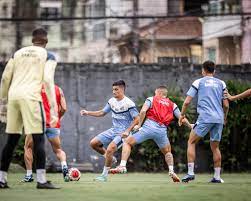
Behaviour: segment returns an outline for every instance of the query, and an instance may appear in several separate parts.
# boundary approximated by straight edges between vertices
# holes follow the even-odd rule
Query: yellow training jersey
[[[56,103],[55,93],[54,86],[54,75],[55,69],[57,64],[55,58],[52,54],[48,53],[46,49],[41,47],[35,46],[30,46],[19,49],[9,61],[6,66],[2,76],[0,91],[0,99],[5,100],[16,100],[25,99],[38,101],[42,101],[41,95],[42,83],[46,84],[48,89],[47,93],[52,107],[55,107]]]

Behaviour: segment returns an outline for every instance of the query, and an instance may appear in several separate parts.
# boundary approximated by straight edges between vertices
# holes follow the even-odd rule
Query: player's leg
[[[69,180],[68,168],[66,160],[66,155],[64,151],[62,150],[60,136],[60,130],[56,128],[47,128],[46,131],[46,133],[48,140],[50,143],[52,147],[53,151],[55,154],[57,158],[61,163],[61,165],[63,176],[65,181],[68,182]]]
[[[136,144],[140,144],[145,141],[152,138],[151,137],[150,133],[153,132],[147,128],[143,126],[139,131],[132,135],[126,138],[123,144],[122,151],[121,161],[119,166],[115,168],[110,170],[110,173],[115,174],[122,173],[122,174],[127,172],[126,165],[128,160],[131,153],[132,147]]]
[[[0,188],[8,188],[7,181],[7,174],[12,158],[14,150],[20,138],[22,131],[23,124],[22,123],[22,117],[20,112],[19,105],[17,101],[9,101],[8,103],[7,118],[6,132],[9,133],[7,140],[7,142],[4,147],[2,151],[1,161],[0,172]]]
[[[3,149],[2,154],[0,170],[0,188],[8,188],[7,181],[7,174],[12,158],[14,150],[17,145],[21,135],[19,134],[9,134],[8,137],[7,142]]]
[[[117,143],[118,145],[121,140],[122,142],[121,136],[116,136],[112,142],[108,145],[106,152],[105,165],[104,165],[102,174],[95,179],[97,181],[107,181],[107,177],[110,169],[112,165],[112,161],[114,153],[117,151]]]
[[[211,150],[213,154],[214,168],[214,176],[211,180],[210,182],[215,183],[221,183],[225,182],[221,179],[220,175],[221,169],[221,153],[219,147],[220,142],[221,138],[222,131],[223,129],[223,125],[221,124],[215,124],[213,128],[211,129],[210,134],[210,144]]]
[[[182,182],[188,182],[195,179],[194,168],[194,164],[196,156],[196,146],[197,142],[207,134],[211,128],[212,125],[210,124],[199,123],[197,122],[194,126],[190,133],[189,138],[187,145],[187,157],[188,165],[187,163],[188,168],[188,172],[187,175],[182,178]]]
[[[95,137],[90,141],[90,145],[94,150],[102,155],[103,155],[104,158],[106,158],[106,147],[108,147],[108,146],[114,138],[114,133],[113,129],[109,129],[101,133]],[[113,160],[112,158],[113,164],[115,164],[117,163],[117,160],[113,155]]]
[[[33,158],[33,144],[32,135],[28,134],[28,136],[27,134],[25,138],[24,153],[24,158],[26,169],[26,174],[24,178],[23,180],[22,178],[22,182],[32,182],[33,180],[32,170]]]
[[[37,184],[37,188],[42,189],[58,189],[48,181],[47,182],[46,176],[45,165],[46,161],[45,146],[44,132],[45,134],[45,124],[43,111],[42,104],[41,102],[28,100],[22,100],[20,101],[22,116],[23,117],[24,129],[25,133],[32,133],[33,145],[34,156],[36,159],[36,166]]]

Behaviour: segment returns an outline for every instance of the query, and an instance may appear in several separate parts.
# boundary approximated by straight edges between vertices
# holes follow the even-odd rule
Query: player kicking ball
[[[61,147],[60,132],[60,120],[63,116],[65,113],[67,109],[65,98],[62,89],[56,85],[55,86],[55,91],[58,110],[58,115],[59,119],[55,127],[51,128],[49,123],[51,118],[50,115],[50,107],[44,86],[43,85],[41,93],[43,105],[46,116],[46,129],[45,133],[47,137],[56,156],[61,163],[62,170],[64,181],[67,182],[69,181],[68,168],[66,161],[66,155],[64,151],[63,151]],[[32,182],[33,180],[32,170],[33,156],[33,141],[31,136],[30,135],[26,135],[25,142],[24,151],[25,149],[24,158],[27,172],[22,182]]]
[[[113,127],[101,133],[92,139],[90,143],[91,147],[97,152],[105,157],[105,165],[102,174],[95,179],[95,181],[99,181],[103,182],[107,181],[107,177],[113,161],[116,161],[113,156],[114,154],[122,143],[122,138],[127,137],[136,124],[138,124],[139,119],[137,110],[134,102],[125,96],[125,90],[126,86],[124,80],[120,80],[113,83],[112,87],[113,97],[108,102],[102,110],[97,111],[93,111],[81,110],[80,113],[82,116],[87,115],[97,117],[104,117],[107,113],[112,112],[112,121]]]
[[[132,147],[136,144],[140,144],[145,141],[149,139],[153,140],[156,143],[163,154],[166,162],[169,168],[169,175],[174,182],[180,182],[180,178],[176,175],[174,171],[174,167],[173,156],[171,152],[171,146],[169,140],[167,136],[167,128],[171,122],[174,118],[174,116],[178,119],[180,115],[180,111],[177,106],[177,105],[167,98],[167,94],[168,92],[166,86],[159,86],[155,91],[155,96],[147,98],[140,112],[140,117],[139,124],[134,128],[139,131],[128,137],[125,141],[123,145],[121,162],[119,166],[114,169],[111,169],[110,172],[114,174],[119,173],[127,173],[126,165],[131,152]],[[183,119],[184,123],[191,129],[191,126],[187,119]]]
[[[221,183],[225,182],[220,178],[221,164],[221,153],[219,148],[224,122],[226,122],[229,106],[228,100],[224,97],[224,93],[226,90],[226,86],[225,82],[221,80],[214,77],[215,71],[215,64],[211,61],[207,61],[203,63],[202,69],[202,73],[203,77],[193,82],[191,87],[187,93],[187,96],[183,104],[181,115],[179,119],[179,124],[182,125],[182,122],[185,117],[185,113],[187,109],[193,98],[197,95],[198,97],[197,106],[198,118],[191,132],[189,137],[187,151],[188,169],[188,173],[182,180],[182,182],[188,182],[195,179],[194,169],[195,153],[195,149],[196,143],[208,133],[210,133],[210,142],[211,150],[213,154],[214,166],[214,176],[209,182],[216,183]]]

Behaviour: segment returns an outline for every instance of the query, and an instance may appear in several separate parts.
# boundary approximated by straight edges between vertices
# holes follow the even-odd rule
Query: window
[[[61,14],[62,2],[58,1],[40,1],[40,17],[43,18],[57,18],[61,16]]]
[[[94,26],[93,31],[93,40],[97,40],[105,38],[105,23],[100,23],[102,24],[98,24]]]
[[[210,60],[215,62],[216,60],[216,49],[214,48],[207,48],[207,58]]]
[[[166,64],[170,64],[185,63],[189,63],[189,58],[187,57],[158,57],[158,63]]]
[[[60,16],[59,14],[59,10],[58,8],[48,7],[44,7],[46,8],[41,8],[41,18],[56,18]]]

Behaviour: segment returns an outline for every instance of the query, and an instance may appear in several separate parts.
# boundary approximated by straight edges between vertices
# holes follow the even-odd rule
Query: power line
[[[42,17],[36,18],[21,18],[23,17],[17,18],[0,18],[0,21],[10,21],[14,22],[21,21],[64,21],[83,20],[91,20],[110,19],[156,19],[162,19],[175,18],[194,17],[211,17],[230,16],[251,16],[251,12],[239,12],[235,13],[226,13],[212,14],[208,14],[184,15],[147,15],[127,16],[99,16],[79,17],[65,17],[45,18],[40,18]]]

